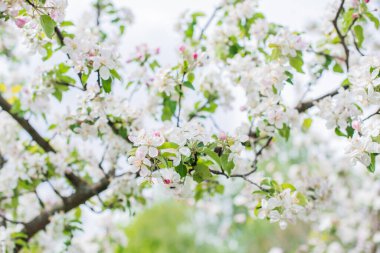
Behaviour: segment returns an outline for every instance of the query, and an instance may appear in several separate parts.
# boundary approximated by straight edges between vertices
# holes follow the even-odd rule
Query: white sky
[[[153,47],[160,47],[162,54],[166,56],[165,61],[173,59],[175,55],[175,50],[180,43],[180,37],[174,32],[174,25],[181,13],[187,10],[202,11],[210,15],[214,9],[222,0],[119,0],[114,3],[131,8],[135,16],[135,23],[127,30],[126,39],[125,50],[130,51],[137,45],[143,43],[147,43]],[[260,8],[271,22],[277,22],[295,29],[302,30],[307,22],[313,20],[317,21],[324,13],[325,8],[330,0],[260,0]],[[68,19],[78,20],[86,9],[90,6],[91,0],[69,0],[69,7],[67,11],[67,15]]]

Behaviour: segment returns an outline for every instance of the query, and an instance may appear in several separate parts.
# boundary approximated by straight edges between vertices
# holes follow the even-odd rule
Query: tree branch
[[[343,46],[345,53],[346,57],[345,59],[345,63],[347,71],[349,71],[349,60],[350,52],[346,43],[345,40],[346,35],[343,35],[339,28],[338,23],[338,19],[340,15],[340,14],[343,10],[345,0],[341,0],[341,3],[335,16],[335,17],[332,22],[335,29],[340,40],[340,44]]]
[[[314,104],[325,98],[330,96],[334,96],[338,94],[338,89],[333,91],[332,91],[319,97],[318,98],[303,102],[299,104],[296,108],[300,113],[303,112],[304,112],[314,106]]]
[[[208,28],[213,20],[216,16],[217,12],[223,7],[221,6],[218,7],[217,6],[208,20],[205,25],[202,29],[198,39],[200,41],[202,40],[205,33]]]
[[[49,209],[44,211],[38,215],[30,221],[24,224],[24,228],[22,231],[26,237],[20,239],[27,242],[37,233],[45,228],[50,222],[50,220],[53,215],[61,212],[66,213],[86,202],[86,201],[107,189],[110,183],[110,181],[106,176],[98,182],[90,186],[81,187],[74,193],[68,197],[66,199],[65,203],[61,203],[56,205]],[[15,250],[15,252],[19,252],[22,248],[22,246],[18,245]]]
[[[29,121],[17,115],[16,113],[12,112],[12,106],[6,101],[4,97],[0,94],[0,107],[15,119],[19,124],[31,137],[45,152],[49,152],[56,153],[56,152],[53,147],[49,144],[49,142],[44,139],[35,129],[29,122]]]

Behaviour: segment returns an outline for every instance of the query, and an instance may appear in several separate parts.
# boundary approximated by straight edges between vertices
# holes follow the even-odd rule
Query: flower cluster
[[[281,229],[285,229],[290,221],[291,222],[294,223],[299,215],[300,216],[305,211],[304,207],[306,198],[300,193],[296,191],[292,185],[282,184],[280,188],[283,190],[274,195],[270,194],[267,198],[263,198],[260,202],[256,208],[257,217],[260,219],[268,219],[272,223],[278,222]],[[272,186],[278,184],[274,181],[272,181],[269,188],[267,187],[263,189],[268,191]],[[268,182],[263,182],[265,183],[261,185],[264,185]]]

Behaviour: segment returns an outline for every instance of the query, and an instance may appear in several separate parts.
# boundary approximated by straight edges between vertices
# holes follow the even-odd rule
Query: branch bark
[[[58,204],[47,210],[42,212],[29,222],[25,223],[24,228],[22,231],[26,236],[23,240],[27,242],[38,232],[45,229],[50,222],[50,218],[55,214],[61,212],[66,213],[86,202],[86,201],[107,189],[110,183],[110,181],[106,176],[98,182],[90,186],[81,187],[74,193],[71,196],[67,197],[65,203]],[[19,252],[22,248],[22,246],[17,246],[14,252]]]
[[[49,152],[56,153],[55,149],[50,145],[48,141],[45,140],[35,129],[30,123],[29,121],[21,117],[12,111],[12,106],[6,101],[4,97],[0,94],[0,107],[15,119],[19,124],[31,137],[45,152]]]

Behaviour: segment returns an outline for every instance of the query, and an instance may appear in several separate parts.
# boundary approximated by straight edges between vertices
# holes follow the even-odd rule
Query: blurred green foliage
[[[287,252],[295,252],[296,247],[300,245],[307,235],[307,229],[303,224],[298,224],[294,226],[290,225],[287,229],[283,231],[279,229],[278,224],[271,224],[267,221],[255,220],[249,219],[243,224],[233,224],[230,228],[228,232],[227,240],[221,238],[219,247],[209,244],[196,242],[197,226],[194,226],[194,209],[190,208],[186,205],[179,202],[172,201],[156,205],[137,215],[125,231],[128,238],[128,244],[118,246],[114,253],[236,253],[264,253],[269,251],[273,247],[281,247]],[[206,233],[212,233],[217,236],[217,226],[212,228]],[[233,240],[235,247],[228,247]]]

